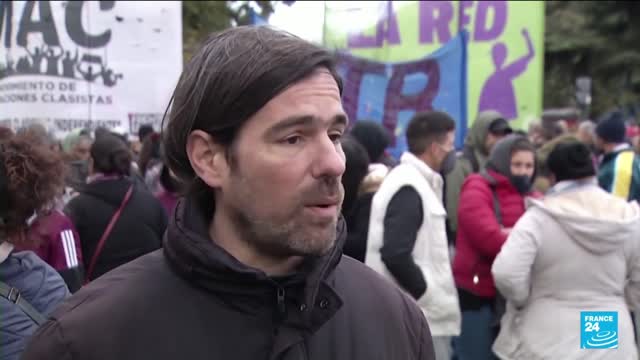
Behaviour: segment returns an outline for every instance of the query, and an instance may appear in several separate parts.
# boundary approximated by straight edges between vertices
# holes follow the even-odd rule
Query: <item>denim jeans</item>
[[[477,310],[473,310],[462,311],[462,319],[461,334],[453,339],[454,351],[454,359],[461,360],[493,360],[497,359],[491,348],[496,336],[495,329],[492,325],[494,318],[494,312],[491,305],[486,305]]]

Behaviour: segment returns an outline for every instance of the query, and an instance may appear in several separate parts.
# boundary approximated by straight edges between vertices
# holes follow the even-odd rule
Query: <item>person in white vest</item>
[[[451,337],[460,335],[461,317],[458,300],[451,269],[445,224],[446,214],[443,204],[443,178],[441,174],[445,174],[454,167],[456,158],[454,144],[455,122],[447,113],[434,111],[417,113],[410,122],[406,131],[408,150],[401,156],[400,163],[386,177],[373,199],[368,236],[366,264],[397,284],[416,299],[427,319],[432,333],[437,360],[449,360],[451,356]]]

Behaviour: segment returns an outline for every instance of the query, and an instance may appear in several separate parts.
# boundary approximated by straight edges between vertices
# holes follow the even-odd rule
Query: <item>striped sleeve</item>
[[[77,241],[77,234],[72,229],[66,228],[59,232],[56,240],[55,240],[51,249],[51,264],[55,269],[59,271],[67,269],[77,268],[79,266],[81,259],[78,254]]]
[[[614,176],[611,189],[612,194],[626,200],[628,199],[631,191],[631,187],[633,171],[634,152],[630,151],[625,151],[616,156],[614,167]]]
[[[72,230],[63,230],[60,235],[60,241],[62,242],[62,246],[64,251],[67,268],[73,268],[78,266],[78,261],[75,244],[75,238]]]

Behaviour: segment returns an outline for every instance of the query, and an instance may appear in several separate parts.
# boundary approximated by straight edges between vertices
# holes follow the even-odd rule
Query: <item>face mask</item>
[[[532,186],[530,177],[526,175],[511,175],[510,177],[510,181],[516,189],[520,194],[525,194],[529,192]]]
[[[447,175],[449,173],[454,169],[456,162],[457,159],[455,150],[451,150],[453,151],[448,152],[444,159],[443,160],[441,167],[440,173],[443,175]]]

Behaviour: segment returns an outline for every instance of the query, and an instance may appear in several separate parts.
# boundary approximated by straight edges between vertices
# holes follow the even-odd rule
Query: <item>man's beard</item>
[[[227,208],[231,222],[242,239],[259,253],[275,258],[288,258],[294,256],[320,256],[328,252],[334,245],[336,238],[337,217],[342,204],[338,204],[335,218],[329,222],[317,224],[304,217],[306,201],[339,194],[342,202],[343,194],[343,189],[339,178],[323,180],[300,196],[298,204],[287,215],[269,216],[268,211],[261,214],[255,210],[255,206],[272,206],[268,204],[258,204],[252,195],[254,193],[245,178],[239,176],[236,185],[240,189],[232,201],[227,204]]]

